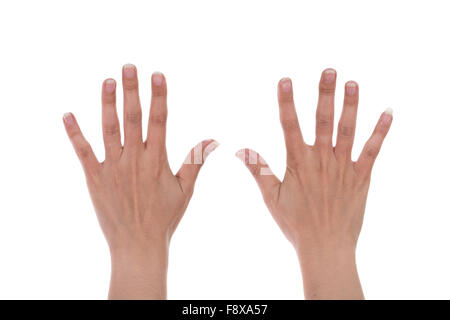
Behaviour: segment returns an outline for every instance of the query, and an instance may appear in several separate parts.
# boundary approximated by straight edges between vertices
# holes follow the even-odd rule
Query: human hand
[[[352,81],[346,83],[344,104],[338,128],[336,147],[332,145],[334,117],[334,97],[336,82],[336,71],[327,68],[322,74],[319,86],[319,98],[316,116],[316,139],[313,146],[306,145],[303,140],[293,100],[292,81],[286,78],[279,81],[278,95],[281,124],[283,128],[287,153],[287,163],[285,175],[282,182],[272,173],[263,158],[253,150],[247,149],[239,150],[236,155],[244,162],[256,180],[260,188],[265,202],[275,220],[287,238],[295,248],[301,264],[306,298],[333,299],[349,298],[350,299],[363,298],[355,264],[355,251],[362,224],[372,168],[392,121],[392,110],[388,109],[382,114],[371,137],[367,142],[358,160],[354,163],[351,158],[351,152],[354,139],[358,101],[358,84]]]
[[[120,299],[166,298],[166,279],[169,242],[192,196],[196,179],[204,160],[219,144],[213,140],[205,140],[192,149],[178,173],[174,175],[169,166],[166,150],[167,89],[165,77],[159,73],[154,73],[152,77],[152,94],[147,136],[145,143],[142,138],[142,118],[138,87],[137,69],[132,65],[125,65],[122,70],[124,103],[124,145],[122,146],[120,128],[116,107],[116,82],[112,79],[105,80],[102,89],[102,121],[105,150],[105,162],[99,163],[90,146],[83,136],[74,116],[68,112],[63,118],[66,130],[85,172],[88,188],[102,229],[110,248],[112,263],[112,273],[109,297]]]

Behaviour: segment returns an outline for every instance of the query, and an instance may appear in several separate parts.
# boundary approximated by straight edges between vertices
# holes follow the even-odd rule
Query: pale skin
[[[121,131],[116,108],[116,82],[112,79],[105,80],[102,87],[102,124],[105,149],[105,160],[100,163],[82,134],[74,116],[70,113],[64,115],[63,120],[68,135],[83,167],[92,201],[100,224],[110,249],[111,257],[111,277],[109,299],[165,299],[167,295],[167,278],[168,256],[170,240],[186,209],[193,193],[194,185],[200,169],[205,159],[218,145],[214,140],[204,140],[192,150],[177,173],[173,174],[169,166],[166,149],[167,89],[165,77],[160,73],[153,73],[152,78],[152,95],[147,134],[143,140],[141,113],[136,66],[124,65],[122,72],[124,107],[124,144],[121,143]]]
[[[322,74],[319,86],[319,96],[316,117],[316,137],[314,145],[307,145],[303,140],[294,104],[292,82],[287,78],[280,80],[278,87],[278,98],[281,124],[283,129],[287,153],[286,171],[282,182],[272,174],[264,159],[254,151],[247,149],[239,150],[236,155],[243,160],[258,184],[266,204],[273,217],[287,238],[293,244],[299,259],[302,271],[305,299],[363,299],[364,297],[357,271],[355,259],[355,250],[362,225],[373,165],[392,122],[392,110],[388,109],[381,115],[371,136],[365,145],[357,161],[352,161],[351,155],[355,132],[359,90],[356,82],[350,81],[345,84],[345,94],[342,112],[337,130],[337,141],[334,147],[332,143],[334,114],[334,98],[336,83],[336,71],[328,68]]]

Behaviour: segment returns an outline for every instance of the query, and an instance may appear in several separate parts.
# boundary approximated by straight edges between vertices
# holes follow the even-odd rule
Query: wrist
[[[300,263],[304,286],[305,298],[310,299],[364,299],[357,271],[355,253],[355,248],[351,246],[331,246],[309,246],[298,248],[297,253]]]
[[[119,240],[109,244],[111,256],[112,261],[124,259],[140,260],[144,261],[163,256],[168,256],[169,246],[168,242],[161,240],[150,240],[144,239],[140,240],[135,239],[131,240]]]
[[[110,287],[109,298],[114,299],[165,299],[167,294],[166,284],[167,280],[168,258],[168,245],[157,242],[144,244],[135,242],[131,243],[123,242],[121,245],[111,246],[111,283]]]
[[[318,262],[337,262],[341,263],[345,262],[350,263],[352,262],[355,263],[355,254],[356,248],[354,246],[350,246],[334,245],[330,244],[328,245],[309,245],[299,246],[295,248],[297,255],[299,259],[305,261]]]

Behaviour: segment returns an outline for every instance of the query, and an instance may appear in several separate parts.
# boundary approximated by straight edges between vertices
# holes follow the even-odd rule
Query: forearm
[[[123,250],[111,251],[111,279],[109,293],[109,299],[167,299],[167,281],[168,251],[166,248],[148,249],[139,249],[133,248],[130,250]]]
[[[298,252],[302,273],[305,299],[364,299],[362,288],[359,279],[357,271],[354,250],[348,250],[344,251],[332,250],[311,250]]]

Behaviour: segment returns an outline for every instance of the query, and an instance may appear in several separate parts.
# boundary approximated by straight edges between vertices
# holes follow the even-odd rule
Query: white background
[[[450,298],[449,115],[450,51],[448,37],[450,22],[444,1],[114,1],[2,1],[0,5],[0,189],[0,298],[106,298],[109,280],[109,253],[90,201],[81,167],[65,133],[61,119],[64,112],[73,111],[99,159],[103,159],[100,99],[101,82],[109,76],[121,80],[121,65],[132,62],[138,67],[144,118],[148,115],[151,72],[165,72],[169,89],[168,150],[171,167],[176,171],[191,147],[204,138],[214,138],[222,144],[208,159],[198,179],[194,196],[171,244],[168,290],[170,298],[303,299],[301,276],[295,253],[267,211],[253,178],[233,154],[239,148],[250,147],[260,152],[280,178],[285,174],[285,151],[276,98],[276,83],[282,76],[293,78],[297,109],[305,139],[312,144],[318,81],[322,70],[329,66],[338,70],[337,111],[339,116],[345,80],[356,80],[360,85],[360,105],[354,155],[355,160],[385,107],[394,108],[394,122],[374,168],[364,224],[357,250],[358,268],[366,297],[371,299]]]

